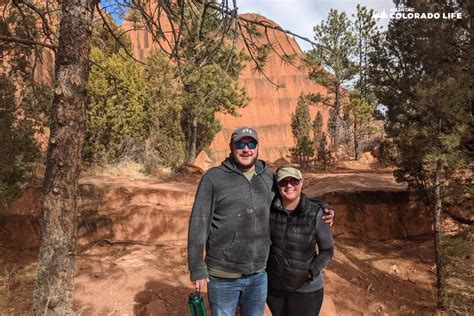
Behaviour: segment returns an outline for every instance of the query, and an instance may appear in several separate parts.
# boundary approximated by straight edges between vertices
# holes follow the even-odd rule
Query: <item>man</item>
[[[263,161],[258,159],[259,142],[257,132],[250,127],[237,128],[232,134],[230,142],[230,155],[220,166],[209,169],[202,177],[196,195],[189,224],[188,239],[188,262],[191,278],[197,290],[204,288],[207,284],[209,301],[213,316],[235,315],[238,303],[242,316],[263,315],[267,293],[267,276],[265,270],[270,245],[269,218],[270,207],[276,191],[273,174]],[[333,212],[328,216],[328,221],[332,224]]]

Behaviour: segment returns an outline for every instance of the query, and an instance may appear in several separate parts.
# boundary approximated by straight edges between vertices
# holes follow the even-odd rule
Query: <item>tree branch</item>
[[[130,53],[128,49],[123,43],[120,39],[115,33],[115,32],[108,23],[106,18],[103,13],[101,8],[100,7],[98,2],[96,2],[96,9],[100,16],[103,22],[110,34],[115,40],[124,50],[126,54],[136,62],[140,64],[144,65],[144,63],[134,57],[132,53]]]
[[[42,27],[44,35],[49,39],[51,43],[52,43],[56,42],[52,40],[51,36],[54,36],[56,41],[57,41],[58,37],[57,36],[51,29],[49,25],[48,19],[46,17],[47,12],[42,12],[39,8],[28,2],[26,2],[22,0],[17,0],[15,1],[27,7],[38,15],[39,15],[42,23]]]
[[[0,41],[11,43],[15,43],[22,44],[28,46],[40,46],[48,48],[56,52],[57,46],[45,43],[38,41],[27,39],[9,36],[0,35]]]
[[[311,44],[316,47],[320,47],[329,51],[331,51],[326,47],[321,45],[305,37],[284,29],[279,26],[274,26],[264,21],[258,21],[250,19],[248,19],[238,14],[237,19],[243,21],[244,21],[248,23],[259,25],[263,27],[268,28],[288,34],[305,41]],[[223,13],[227,15],[232,15],[232,10],[231,10],[227,7],[225,8],[215,3],[211,2],[210,1],[209,6],[215,8],[213,9],[219,10]],[[200,0],[196,0],[196,2],[201,3],[201,1]]]
[[[464,224],[470,225],[474,224],[474,220],[473,220],[466,218],[463,217],[457,214],[455,214],[449,210],[447,209],[445,209],[444,212],[451,218],[457,222]]]

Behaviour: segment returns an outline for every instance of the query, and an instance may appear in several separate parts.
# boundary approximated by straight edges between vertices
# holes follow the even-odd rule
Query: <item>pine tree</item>
[[[323,134],[323,117],[320,111],[317,111],[317,113],[312,125],[314,138],[314,143],[317,147],[317,144],[319,144]]]
[[[355,48],[355,52],[357,60],[357,81],[355,86],[357,90],[359,90],[363,98],[367,103],[372,104],[373,95],[370,83],[368,79],[368,73],[370,65],[369,60],[369,53],[373,51],[372,44],[377,33],[376,21],[374,17],[374,9],[368,9],[364,6],[358,4],[356,8],[355,20],[352,26],[356,44]]]
[[[330,165],[331,158],[327,143],[327,136],[323,129],[323,117],[319,110],[313,122],[313,133],[314,137],[313,142],[315,149],[315,167],[320,168],[327,171]]]
[[[311,121],[309,109],[309,100],[301,94],[300,96],[295,111],[291,117],[291,127],[294,139],[295,139],[295,146],[290,149],[291,157],[292,161],[300,165],[304,169],[308,168],[311,161],[314,155],[314,145],[310,138],[311,125]]]
[[[394,20],[390,22],[388,31],[377,40],[374,52],[371,57],[373,63],[376,67],[371,75],[374,84],[378,86],[377,95],[383,105],[388,106],[386,130],[396,143],[399,156],[399,165],[395,173],[397,180],[407,182],[412,188],[419,189],[433,209],[435,234],[434,243],[437,270],[438,308],[443,309],[446,303],[444,261],[441,255],[442,244],[441,215],[443,208],[443,196],[449,193],[449,187],[454,183],[462,181],[472,159],[473,153],[473,128],[474,124],[472,106],[472,76],[468,65],[472,67],[470,35],[468,23],[464,19],[460,21],[446,20]],[[469,16],[468,2],[447,2],[442,4],[431,2],[401,1],[400,5],[413,8],[415,12],[459,12],[465,17]]]
[[[18,104],[15,96],[17,90],[13,82],[8,79],[6,75],[0,75],[0,138],[1,142],[0,151],[0,212],[5,210],[9,203],[19,197],[22,191],[28,183],[28,177],[33,168],[33,164],[39,155],[39,147],[34,137],[35,129],[33,120],[20,116],[17,108]]]
[[[38,128],[48,126],[51,113],[51,101],[52,95],[50,86],[37,77],[37,69],[41,64],[44,58],[53,54],[51,48],[39,47],[34,48],[28,45],[20,45],[10,42],[0,41],[0,53],[2,57],[0,60],[0,71],[5,77],[5,79],[15,83],[15,88],[16,92],[14,97],[15,109],[20,111],[24,116],[33,119]],[[29,10],[21,11],[16,7],[6,7],[1,9],[5,11],[4,18],[0,19],[0,35],[5,35],[17,38],[25,38],[30,41],[45,41],[44,36],[41,32],[39,26],[41,22],[35,13]]]
[[[0,94],[0,211],[5,210],[9,203],[18,197],[27,184],[34,168],[34,164],[40,156],[40,148],[35,139],[35,134],[41,133],[49,118],[51,94],[50,88],[35,77],[35,70],[43,53],[50,53],[49,49],[34,48],[24,45],[17,45],[10,42],[0,41]],[[30,12],[19,12],[17,8],[9,8],[1,7],[4,13],[0,21],[0,34],[12,37],[26,37],[31,41],[39,41],[41,37],[36,27],[38,20],[36,16]]]
[[[344,87],[354,76],[356,72],[356,66],[353,61],[355,49],[355,39],[351,31],[351,23],[347,16],[344,12],[340,13],[337,10],[331,9],[326,21],[322,21],[321,24],[314,27],[315,39],[318,46],[308,53],[308,64],[310,68],[310,78],[327,89],[329,95],[316,94],[312,96],[313,102],[321,102],[325,105],[330,107],[330,116],[328,122],[328,130],[331,140],[331,146],[338,146],[340,142],[340,136],[342,124],[341,113],[343,104],[347,103],[347,94]]]
[[[327,171],[333,164],[333,159],[331,156],[331,152],[328,147],[327,138],[326,132],[322,132],[322,133],[317,146],[317,154],[316,158],[319,166],[320,167],[325,171]]]
[[[87,95],[87,82],[89,70],[89,57],[94,7],[92,1],[80,0],[62,0],[61,5],[61,16],[55,72],[54,95],[52,103],[51,135],[49,142],[45,175],[42,188],[40,224],[41,228],[41,243],[39,251],[38,272],[34,295],[33,314],[73,315],[73,301],[75,266],[75,247],[77,220],[77,209],[78,183],[81,166],[81,155],[85,131],[85,107]]]
[[[351,132],[353,136],[354,154],[356,160],[360,159],[359,158],[360,152],[360,145],[363,140],[375,132],[375,127],[371,123],[373,116],[374,109],[370,104],[366,102],[360,92],[356,90],[351,91],[349,96],[350,102],[345,106],[344,111],[345,112],[349,122],[351,123]]]
[[[246,105],[248,101],[245,90],[238,85],[238,77],[243,67],[243,62],[246,58],[243,52],[237,52],[232,43],[232,35],[221,28],[224,24],[216,14],[216,10],[203,5],[185,8],[185,14],[186,28],[178,45],[176,61],[178,65],[178,70],[182,87],[181,124],[185,140],[185,162],[193,163],[197,154],[211,143],[215,134],[221,129],[221,125],[215,118],[215,113],[219,112],[237,115],[237,109]]]

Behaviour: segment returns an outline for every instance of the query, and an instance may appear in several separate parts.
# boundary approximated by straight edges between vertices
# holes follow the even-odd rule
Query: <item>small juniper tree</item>
[[[161,51],[156,50],[152,50],[146,62],[146,79],[147,95],[150,105],[149,114],[151,118],[150,133],[146,141],[144,163],[146,172],[151,173],[155,171],[158,166],[167,166],[174,167],[183,161],[184,157],[184,135],[182,131],[180,122],[181,110],[181,94],[175,75],[175,67]]]
[[[350,102],[344,107],[344,112],[350,124],[350,132],[353,138],[354,154],[356,160],[358,160],[360,155],[361,148],[361,144],[366,138],[374,133],[376,129],[372,124],[373,115],[374,111],[373,107],[365,100],[359,91],[354,90],[350,92],[349,98]]]
[[[326,170],[329,168],[331,159],[330,152],[328,148],[327,140],[327,136],[323,129],[323,118],[322,114],[318,111],[312,125],[314,138],[313,141],[315,153],[314,166],[320,169]]]
[[[117,52],[112,52],[109,56],[101,50],[93,47],[90,56],[94,63],[91,69],[88,84],[88,103],[86,139],[84,149],[84,158],[90,161],[111,162],[121,157],[129,148],[125,148],[124,139],[133,140],[127,143],[128,147],[136,146],[141,147],[149,133],[150,117],[148,113],[149,104],[145,89],[146,81],[144,69],[131,58],[121,49]]]
[[[300,165],[302,169],[308,168],[314,155],[314,151],[313,142],[310,137],[311,125],[311,121],[309,109],[309,100],[304,95],[300,95],[295,111],[292,115],[291,120],[291,127],[294,139],[295,139],[295,147],[290,148],[290,152],[292,161]]]

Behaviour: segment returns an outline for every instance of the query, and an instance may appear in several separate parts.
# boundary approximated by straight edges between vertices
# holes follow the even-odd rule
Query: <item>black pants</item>
[[[267,299],[267,303],[273,316],[312,316],[319,315],[323,300],[324,294],[324,289],[323,289],[308,293],[302,293],[293,291],[289,292],[282,292],[269,289]]]

